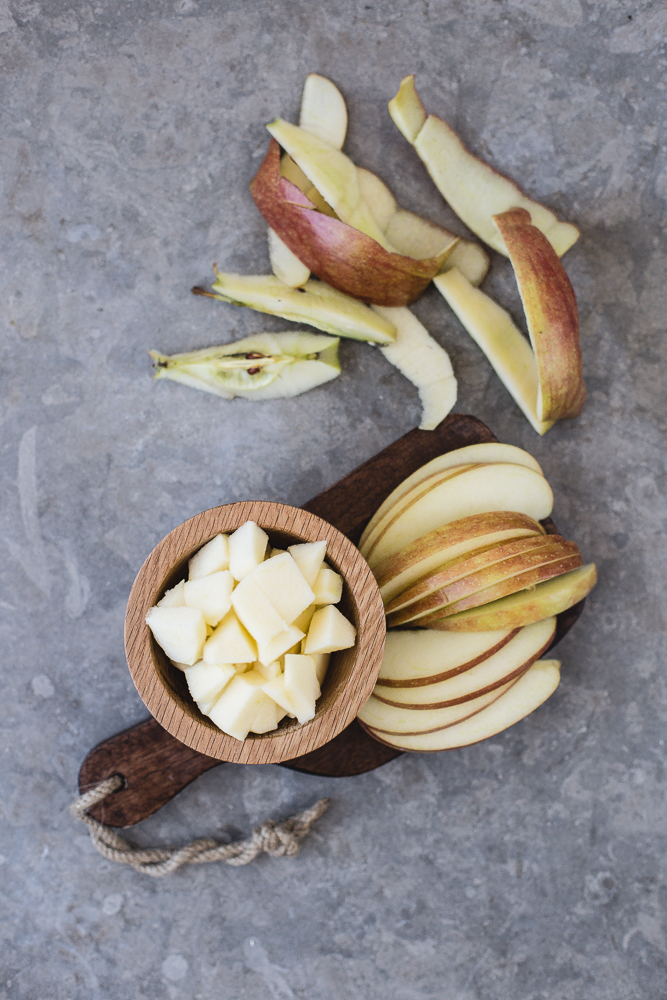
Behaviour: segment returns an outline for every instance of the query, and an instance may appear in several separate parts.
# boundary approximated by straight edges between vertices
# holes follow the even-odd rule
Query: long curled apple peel
[[[544,234],[532,224],[530,214],[525,208],[515,207],[492,218],[502,238],[514,270],[525,313],[538,371],[537,418],[541,421],[574,418],[580,414],[586,395],[583,379],[583,365],[579,337],[578,309],[573,288],[556,252]]]

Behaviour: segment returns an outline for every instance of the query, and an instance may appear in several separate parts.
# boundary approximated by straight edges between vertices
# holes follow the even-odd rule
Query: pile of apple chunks
[[[585,400],[576,298],[559,258],[577,239],[580,231],[525,195],[518,186],[470,153],[445,121],[427,113],[415,89],[414,76],[406,77],[388,107],[393,121],[418,154],[440,192],[460,218],[485,244],[511,260],[522,298],[530,344],[505,310],[478,288],[489,268],[489,256],[482,247],[400,207],[390,188],[376,175],[355,165],[342,151],[347,129],[347,111],[343,97],[331,81],[311,73],[303,90],[299,127],[279,118],[266,127],[272,138],[266,158],[249,186],[256,204],[269,226],[269,248],[273,275],[247,276],[217,271],[212,292],[192,291],[314,326],[323,332],[377,343],[386,357],[418,388],[423,408],[421,428],[434,429],[454,406],[458,388],[448,355],[407,308],[432,281],[484,353],[533,427],[542,435],[559,419],[577,417]]]
[[[224,733],[243,741],[250,733],[263,734],[274,730],[286,715],[302,724],[314,718],[331,652],[354,646],[357,631],[335,605],[342,599],[343,578],[326,564],[326,540],[290,545],[287,550],[271,549],[267,533],[254,522],[248,521],[230,535],[220,533],[204,545],[188,562],[188,579],[177,583],[147,614],[146,621],[156,640],[174,665],[184,671],[190,694],[198,706]]]
[[[560,662],[539,658],[553,643],[557,615],[582,600],[597,582],[595,564],[584,565],[578,545],[546,531],[540,522],[551,514],[553,494],[536,460],[522,449],[499,443],[483,443],[462,448],[435,458],[408,478],[389,496],[368,523],[359,546],[374,573],[384,601],[388,628],[384,659],[373,694],[359,714],[360,721],[375,738],[394,747],[415,751],[435,751],[468,745],[498,733],[528,715],[553,693],[559,682]]]

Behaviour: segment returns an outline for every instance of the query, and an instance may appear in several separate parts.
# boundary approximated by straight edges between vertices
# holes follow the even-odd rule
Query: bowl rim
[[[354,718],[373,690],[382,662],[386,629],[382,598],[370,568],[353,543],[335,527],[316,515],[297,507],[271,501],[240,501],[207,509],[176,526],[155,546],[140,568],[130,592],[125,619],[125,649],[129,670],[140,697],[155,719],[176,739],[201,753],[219,760],[242,763],[274,763],[299,757],[321,746],[339,734]],[[260,736],[250,735],[243,742],[228,736],[188,706],[167,685],[161,675],[151,631],[145,623],[146,612],[162,597],[168,581],[187,566],[187,559],[219,532],[231,532],[250,519],[269,533],[289,535],[300,541],[327,540],[327,561],[342,574],[354,609],[357,627],[357,642],[351,650],[339,654],[350,674],[343,689],[337,693],[331,704],[304,725],[293,724]]]

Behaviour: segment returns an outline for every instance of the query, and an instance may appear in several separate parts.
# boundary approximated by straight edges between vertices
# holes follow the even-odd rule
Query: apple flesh
[[[389,705],[372,695],[358,714],[359,721],[372,728],[372,732],[395,736],[402,735],[412,735],[452,726],[487,707],[508,690],[514,681],[510,681],[502,686],[464,702],[442,708],[429,709],[424,711],[404,706]]]
[[[437,255],[420,260],[395,252],[375,222],[372,228],[375,236],[361,230],[340,218],[335,218],[316,210],[316,205],[280,172],[280,149],[276,142],[272,141],[264,161],[250,184],[250,191],[259,210],[269,225],[302,263],[307,268],[328,284],[354,298],[387,306],[403,306],[415,301],[422,293],[456,245],[456,238],[451,236]],[[356,168],[352,165],[356,188],[358,189]]]
[[[509,510],[473,515],[435,529],[399,550],[377,566],[374,572],[385,606],[398,595],[406,591],[420,579],[436,572],[438,568],[455,559],[512,539],[545,534],[541,524],[526,516]]]
[[[501,510],[513,510],[527,515],[535,520],[542,520],[550,515],[553,504],[553,494],[544,477],[534,471],[523,466],[503,463],[470,467],[435,484],[430,488],[416,487],[414,500],[410,497],[403,499],[403,508],[378,536],[373,546],[364,554],[371,567],[376,566],[386,558],[422,535],[442,525],[470,515]]]
[[[452,633],[445,635],[437,630],[392,630],[387,633],[383,660],[376,685],[376,693],[390,699],[392,691],[397,688],[413,688],[439,682],[468,670],[492,656],[506,645],[518,633],[519,629],[503,629],[486,632]]]
[[[576,241],[581,233],[574,225],[559,221],[551,211],[526,196],[516,184],[470,153],[450,126],[440,118],[426,113],[414,87],[414,75],[404,78],[397,96],[389,105],[390,114],[398,128],[412,144],[425,165],[437,188],[454,211],[470,229],[486,243],[507,257],[508,251],[493,221],[494,216],[516,207],[524,208],[529,212],[533,223],[548,239],[558,256],[562,256]]]
[[[434,278],[435,285],[473,339],[484,353],[499,377],[537,433],[543,435],[553,426],[554,420],[543,421],[538,417],[537,404],[539,385],[537,364],[529,343],[514,323],[509,313],[482,291],[473,287],[463,274],[455,268]]]
[[[432,430],[443,420],[454,407],[457,397],[457,383],[448,354],[431,336],[415,316],[406,308],[392,308],[373,306],[374,311],[394,325],[397,331],[394,343],[380,349],[383,354],[418,390],[422,407],[420,429]]]
[[[588,564],[579,568],[537,585],[533,589],[510,595],[480,606],[441,618],[431,623],[430,628],[445,631],[481,631],[521,627],[561,613],[581,601],[594,588],[597,578],[595,564]]]
[[[268,234],[269,257],[273,273],[288,286],[294,288],[302,287],[308,280],[311,273],[309,268],[305,266],[273,229],[269,227]]]
[[[304,130],[326,141],[337,149],[341,149],[344,143],[347,130],[347,110],[344,98],[336,86],[327,78],[315,73],[308,75],[303,88],[299,124]]]
[[[497,442],[484,442],[450,451],[435,458],[418,469],[395,488],[374,514],[365,528],[360,541],[360,548],[362,552],[379,522],[391,508],[418,483],[447,469],[468,464],[485,464],[499,462],[524,465],[542,475],[542,470],[532,455],[518,447]]]
[[[551,618],[519,630],[502,648],[474,666],[442,680],[419,686],[386,688],[376,685],[373,694],[377,699],[391,705],[423,710],[446,707],[468,701],[504,685],[519,676],[549,648],[555,634],[556,618]]]
[[[415,735],[393,735],[378,732],[370,726],[366,726],[371,735],[387,745],[400,749],[417,752],[434,752],[467,746],[496,735],[523,719],[547,700],[558,686],[560,678],[560,662],[556,660],[538,660],[524,673],[499,697],[487,707],[454,725]]]
[[[467,591],[479,582],[485,586],[493,580],[498,580],[519,572],[541,559],[549,560],[556,554],[569,553],[574,543],[567,542],[559,536],[536,532],[531,534],[477,547],[446,560],[431,573],[427,573],[385,605],[385,610],[388,616],[407,609],[422,612],[435,609],[462,598],[461,589]]]
[[[523,208],[515,208],[493,217],[494,221],[506,246],[516,277],[523,304],[538,371],[538,388],[536,404],[537,419],[541,421],[573,418],[579,415],[584,404],[586,393],[583,381],[583,365],[579,337],[578,313],[575,295],[568,277],[550,242],[532,222],[529,212]]]
[[[483,579],[482,575],[476,578],[462,580],[451,589],[466,594],[463,598],[450,602],[431,612],[411,620],[411,625],[433,627],[447,616],[453,616],[466,610],[483,606],[512,594],[526,591],[530,592],[543,583],[569,573],[582,565],[583,561],[575,543],[563,542],[563,549],[567,554],[553,552],[551,558],[544,554],[535,553],[533,557],[525,556],[529,567],[521,571],[494,581],[486,586],[478,588]],[[539,562],[540,558],[548,561]]]

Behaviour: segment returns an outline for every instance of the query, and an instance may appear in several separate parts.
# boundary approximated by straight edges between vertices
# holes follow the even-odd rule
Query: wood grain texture
[[[379,590],[368,565],[346,536],[315,514],[296,507],[265,501],[246,501],[207,510],[176,527],[155,548],[141,567],[131,591],[125,621],[125,642],[128,665],[139,694],[154,718],[175,738],[207,756],[230,762],[264,764],[291,759],[313,751],[333,738],[351,722],[372,691],[382,663],[385,633],[385,617]],[[247,521],[253,521],[268,533],[272,545],[284,549],[290,544],[326,539],[328,563],[343,577],[344,585],[339,609],[358,631],[354,647],[332,653],[314,718],[303,725],[286,717],[277,729],[262,735],[251,734],[244,740],[237,740],[223,732],[199,710],[189,694],[183,673],[173,666],[153,638],[144,618],[164,592],[186,576],[188,559],[217,533],[233,531]]]
[[[151,718],[104,741],[90,751],[83,763],[79,777],[79,790],[84,791],[111,775],[119,773],[125,778],[125,786],[91,811],[95,818],[117,828],[130,826],[151,815],[194,779],[221,762],[189,748],[166,731]],[[433,431],[411,431],[304,505],[304,509],[324,519],[356,543],[375,510],[404,479],[436,456],[460,447],[496,439],[490,430],[477,418],[453,414]],[[378,742],[355,720],[333,739],[315,750],[280,765],[288,768],[318,775],[335,777],[362,774],[399,756],[403,752]],[[583,607],[581,603],[558,616],[556,633],[550,648],[554,647],[575,623]],[[544,524],[549,533],[557,533],[556,525],[548,518]]]

